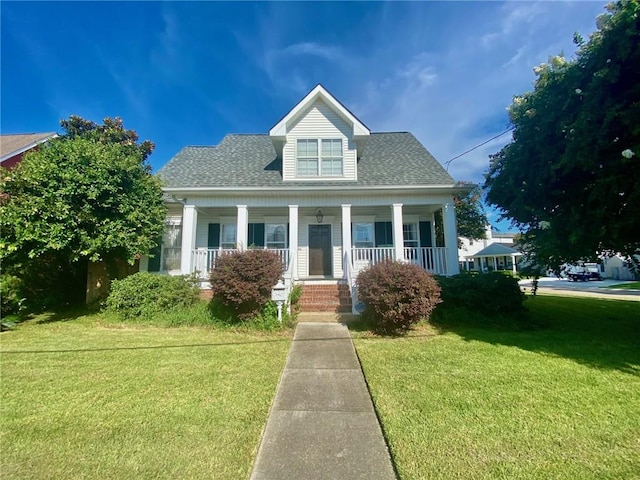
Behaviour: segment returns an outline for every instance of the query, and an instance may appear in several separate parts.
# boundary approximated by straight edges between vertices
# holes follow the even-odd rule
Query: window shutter
[[[220,223],[210,223],[208,226],[208,249],[216,249],[220,247]]]
[[[290,225],[291,224],[287,223],[287,227],[286,244],[286,248],[289,248],[290,244]]]
[[[248,226],[248,242],[249,246],[260,247],[265,247],[265,223],[250,223]]]
[[[419,221],[419,225],[420,247],[432,247],[432,240],[431,221]]]
[[[375,222],[374,230],[375,241],[376,247],[393,246],[393,241],[392,222]]]
[[[151,250],[149,254],[148,267],[148,272],[159,272],[161,264],[161,239],[157,239],[158,245]]]

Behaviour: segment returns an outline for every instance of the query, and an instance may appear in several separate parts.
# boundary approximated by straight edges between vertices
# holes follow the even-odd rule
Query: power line
[[[500,137],[513,130],[516,127],[510,127],[510,128],[495,136],[481,143],[462,153],[456,156],[444,163],[447,171],[450,164],[455,160],[467,154],[488,143]]]

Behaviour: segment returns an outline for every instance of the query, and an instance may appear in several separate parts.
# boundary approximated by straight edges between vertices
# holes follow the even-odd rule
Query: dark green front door
[[[332,276],[331,236],[331,225],[309,225],[309,275],[313,275]]]

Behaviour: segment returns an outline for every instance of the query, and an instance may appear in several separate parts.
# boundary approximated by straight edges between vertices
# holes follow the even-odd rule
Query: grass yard
[[[60,318],[47,322],[30,321],[0,335],[2,453],[0,463],[1,478],[65,479],[86,478],[113,479],[203,478],[232,479],[248,478],[254,457],[290,343],[291,332],[269,333],[252,333],[206,327],[159,328],[151,326],[127,326],[108,322],[98,314],[75,318]]]
[[[420,327],[405,338],[381,338],[362,332],[354,332],[356,346],[400,476],[403,480],[412,479],[636,479],[640,478],[640,303],[594,299],[538,296],[527,300],[531,318],[542,324],[542,328],[527,330],[471,327],[460,322],[451,322],[447,325]]]
[[[611,285],[606,287],[602,287],[602,288],[621,289],[625,289],[640,290],[640,282],[632,282],[628,283]]]

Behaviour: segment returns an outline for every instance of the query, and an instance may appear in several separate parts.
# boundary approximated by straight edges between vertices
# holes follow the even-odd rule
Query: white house
[[[514,248],[516,233],[510,232],[500,232],[494,231],[489,224],[486,230],[485,238],[480,240],[472,240],[465,238],[461,238],[461,245],[458,252],[459,261],[462,269],[472,271],[505,270],[517,271],[517,265],[518,257],[523,255]]]
[[[456,228],[453,195],[464,191],[411,133],[373,133],[322,86],[318,84],[266,134],[226,135],[218,146],[186,146],[160,170],[169,209],[166,232],[161,250],[153,259],[143,258],[141,268],[178,275],[199,271],[204,282],[218,255],[229,249],[264,248],[279,252],[284,262],[286,283],[347,285],[351,294],[355,296],[354,281],[359,269],[387,258],[413,262],[436,274],[451,275],[459,272]],[[436,245],[434,231],[434,213],[442,209],[444,245]]]

